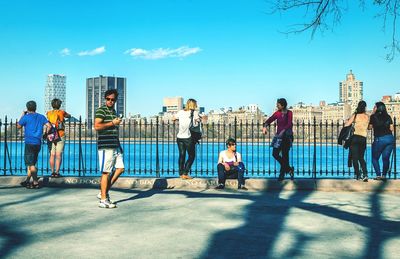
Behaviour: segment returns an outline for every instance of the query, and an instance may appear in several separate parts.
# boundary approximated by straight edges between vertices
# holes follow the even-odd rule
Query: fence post
[[[79,117],[78,130],[78,142],[79,146],[78,155],[79,159],[78,160],[78,173],[79,177],[81,176],[82,166],[81,168],[81,163],[83,163],[82,150],[82,136],[81,127],[82,123],[81,116]]]
[[[0,141],[1,143],[2,133],[2,124],[3,126],[2,121],[0,118]],[[5,170],[4,171],[4,175],[6,175]]]
[[[397,179],[397,172],[396,168],[397,169],[396,157],[397,155],[396,150],[397,144],[396,146],[397,141],[396,136],[397,138],[396,130],[397,126],[396,128],[396,117],[394,117],[394,147],[393,154],[394,166],[393,164],[394,170],[394,179]]]
[[[316,143],[316,119],[315,115],[313,119],[314,135],[314,142],[313,147],[314,145],[313,158],[313,177],[315,181],[316,179],[316,148],[317,150]]]
[[[156,177],[159,178],[160,176],[160,169],[159,152],[159,118],[157,115],[156,120]]]
[[[234,137],[237,142],[237,118],[235,115],[234,122]]]
[[[4,169],[4,175],[6,175],[7,167],[7,153],[8,149],[7,140],[7,125],[8,127],[7,122],[7,116],[5,116],[5,120],[4,127],[5,125],[4,138],[4,166],[3,171]]]

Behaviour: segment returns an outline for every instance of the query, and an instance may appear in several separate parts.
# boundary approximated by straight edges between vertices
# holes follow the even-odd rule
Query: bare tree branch
[[[302,23],[290,25],[288,30],[282,33],[289,34],[293,34],[302,33],[310,30],[312,39],[317,31],[323,32],[329,29],[332,29],[340,23],[343,12],[348,10],[343,4],[348,4],[348,0],[270,0],[272,8],[270,14],[293,12],[297,10],[304,10],[304,22]],[[381,18],[382,20],[382,29],[385,33],[388,29],[391,30],[390,43],[384,47],[388,51],[386,58],[389,62],[394,60],[395,56],[400,53],[400,44],[397,33],[397,19],[400,9],[400,0],[373,0],[373,5],[378,9],[376,17]],[[361,10],[364,10],[366,5],[366,0],[359,0]]]

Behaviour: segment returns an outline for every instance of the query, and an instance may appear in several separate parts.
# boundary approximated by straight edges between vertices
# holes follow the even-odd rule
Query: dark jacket
[[[351,138],[354,132],[354,129],[352,125],[344,127],[343,127],[340,132],[338,138],[338,144],[341,145],[346,149],[350,146],[351,142]]]

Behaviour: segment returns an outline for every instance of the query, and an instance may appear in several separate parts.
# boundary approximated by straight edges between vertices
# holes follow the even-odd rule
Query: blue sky
[[[210,0],[118,1],[91,0],[87,1],[16,1],[0,1],[0,64],[1,88],[4,92],[0,117],[8,116],[18,118],[28,100],[37,100],[39,113],[43,111],[44,86],[47,74],[63,74],[67,76],[67,110],[76,117],[85,115],[85,78],[101,75],[112,75],[126,77],[128,87],[127,112],[133,114],[153,115],[161,110],[163,97],[179,96],[196,99],[206,110],[257,103],[269,115],[277,97],[287,97],[289,104],[301,102],[317,104],[321,100],[333,102],[338,100],[338,83],[344,79],[351,68],[358,79],[364,81],[364,97],[370,106],[384,95],[392,95],[400,90],[399,57],[389,64],[385,59],[386,51],[384,47],[388,42],[390,34],[382,32],[381,20],[374,18],[375,10],[370,6],[363,12],[356,6],[350,6],[341,23],[334,30],[316,35],[312,41],[309,33],[288,36],[279,32],[286,30],[288,25],[300,22],[291,15],[268,15],[269,6],[265,0],[214,1]]]

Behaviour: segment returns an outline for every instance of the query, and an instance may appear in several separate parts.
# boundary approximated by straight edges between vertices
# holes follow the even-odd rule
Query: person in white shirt
[[[177,112],[173,117],[173,121],[178,120],[179,126],[177,137],[177,143],[179,151],[179,157],[178,161],[179,167],[179,174],[181,179],[193,179],[189,174],[192,165],[195,159],[195,145],[196,143],[192,140],[190,131],[189,129],[191,125],[196,126],[201,122],[201,118],[197,110],[197,101],[189,98],[184,109]],[[188,153],[188,158],[186,161],[186,153]]]
[[[225,182],[227,178],[238,179],[238,190],[248,190],[245,186],[244,173],[245,169],[240,152],[236,152],[236,140],[232,138],[228,138],[226,142],[227,150],[221,151],[219,155],[217,170],[218,168],[218,185],[216,189],[225,189]]]

